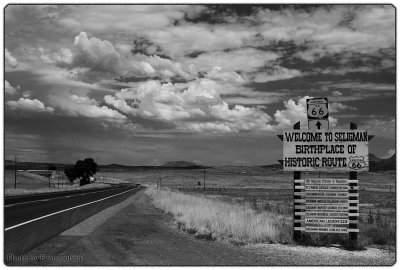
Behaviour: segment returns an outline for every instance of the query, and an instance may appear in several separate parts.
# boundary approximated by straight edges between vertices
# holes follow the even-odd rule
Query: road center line
[[[130,189],[126,191],[116,194],[110,196],[94,201],[76,206],[62,210],[56,212],[43,216],[27,221],[24,222],[4,229],[7,231],[33,222],[38,220],[46,218],[57,214],[72,210],[78,208],[88,205],[98,202],[114,197],[128,192],[134,190],[138,188],[133,188],[135,189]]]
[[[5,208],[14,206],[24,204],[36,202],[40,202],[44,201],[53,200],[75,196],[79,196],[84,195],[91,194],[113,190],[122,188],[124,187],[116,187],[118,188],[113,188],[101,190],[94,191],[81,193],[68,195],[64,196],[60,196],[47,199],[35,200],[34,200],[23,202],[18,203],[10,204],[4,206]]]

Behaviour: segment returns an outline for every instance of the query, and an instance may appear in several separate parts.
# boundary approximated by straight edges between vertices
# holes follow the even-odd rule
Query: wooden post
[[[205,191],[205,173],[206,173],[204,168],[203,171],[203,191]]]
[[[350,181],[349,186],[349,200],[357,200],[360,198],[357,196],[351,196],[358,193],[358,181]],[[349,229],[358,229],[358,216],[349,216]],[[357,245],[358,233],[356,232],[349,232],[349,235],[350,241],[353,245]],[[349,172],[349,180],[358,180],[358,173],[354,171],[350,171],[352,172]],[[349,203],[349,207],[357,207],[357,209],[353,210],[349,209],[349,213],[359,213],[358,207],[358,203]],[[354,123],[350,123],[350,129],[352,130],[357,129],[357,125]]]
[[[295,206],[297,205],[301,205],[301,203],[298,203],[294,201],[297,199],[301,199],[301,196],[297,195],[294,195],[293,198],[293,240],[295,241],[299,240],[299,239],[301,235],[301,231],[294,230],[295,227],[301,227],[301,216],[298,216],[295,214],[296,212]],[[295,180],[297,179],[301,179],[301,172],[299,171],[294,171],[294,175],[293,179]],[[294,125],[294,129],[300,130],[300,122],[298,122]],[[299,183],[295,183],[295,181],[293,181],[293,195],[295,191],[295,186],[302,185]]]
[[[15,177],[14,182],[14,187],[16,190],[17,182],[17,160],[15,155],[15,162],[14,166],[15,164],[14,169],[15,174],[14,177],[15,175],[14,179]]]

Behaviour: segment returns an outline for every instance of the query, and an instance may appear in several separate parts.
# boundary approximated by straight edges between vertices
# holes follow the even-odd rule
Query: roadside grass
[[[174,216],[178,228],[196,235],[195,237],[212,240],[217,239],[221,240],[225,239],[235,244],[264,243],[292,243],[292,228],[291,219],[287,216],[277,214],[269,212],[258,213],[252,209],[241,205],[223,202],[215,200],[198,195],[189,195],[167,190],[160,190],[150,187],[145,191],[153,200],[153,204],[164,211],[170,213]]]

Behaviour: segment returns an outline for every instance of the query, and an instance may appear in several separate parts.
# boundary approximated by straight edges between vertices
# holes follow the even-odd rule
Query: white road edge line
[[[82,193],[74,194],[65,196],[61,196],[52,198],[39,200],[35,200],[23,202],[12,204],[4,205],[5,208],[14,206],[24,204],[36,202],[40,202],[45,201],[58,199],[62,198],[66,198],[74,196],[78,196],[83,195],[96,193],[103,192],[111,190],[114,190],[119,189],[124,187],[116,187],[118,188],[113,188],[97,191],[93,191]]]
[[[128,192],[133,190],[136,189],[135,187],[134,189],[132,189],[110,196],[94,201],[76,206],[62,210],[56,212],[43,216],[27,221],[24,222],[4,229],[7,231],[33,222],[48,217],[64,212],[78,208],[88,205],[105,200]]]

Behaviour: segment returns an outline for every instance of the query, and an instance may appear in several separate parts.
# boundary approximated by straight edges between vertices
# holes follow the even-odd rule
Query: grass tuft
[[[281,215],[268,212],[257,213],[257,211],[251,209],[237,204],[228,203],[215,200],[198,195],[189,195],[167,190],[158,190],[150,187],[146,192],[153,200],[153,204],[158,208],[170,213],[174,216],[178,228],[195,234],[196,238],[211,240],[220,239],[226,239],[236,244],[249,243],[292,243],[292,229],[291,218]]]

